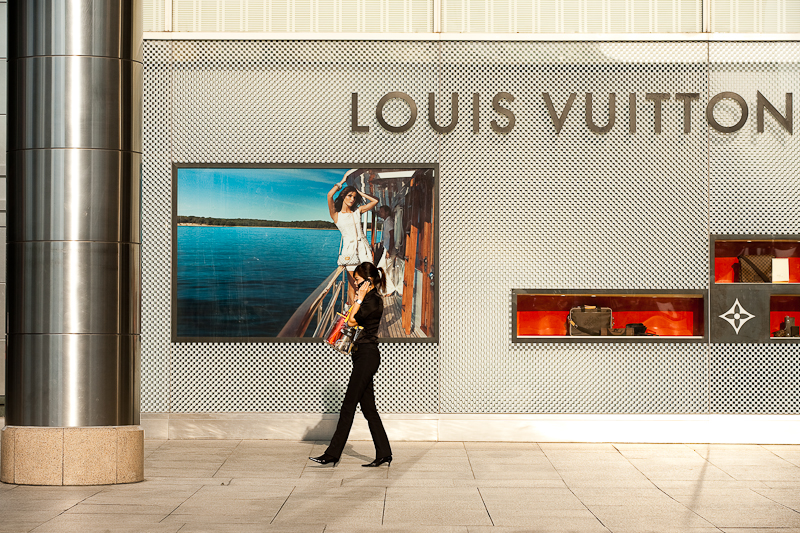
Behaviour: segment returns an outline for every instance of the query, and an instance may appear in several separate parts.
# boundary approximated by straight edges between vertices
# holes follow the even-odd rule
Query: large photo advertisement
[[[406,166],[334,165],[327,167],[273,167],[194,165],[174,166],[173,242],[173,291],[172,334],[174,342],[268,342],[320,340],[337,317],[353,302],[355,292],[353,270],[361,262],[371,262],[386,274],[384,311],[378,334],[381,342],[435,341],[437,336],[436,257],[437,248],[437,174],[435,165]]]

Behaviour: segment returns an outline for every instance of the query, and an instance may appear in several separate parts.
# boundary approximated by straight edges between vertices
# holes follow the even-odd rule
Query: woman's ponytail
[[[378,273],[378,277],[376,278],[377,282],[377,287],[380,294],[385,294],[386,288],[386,274],[382,266],[377,268]]]

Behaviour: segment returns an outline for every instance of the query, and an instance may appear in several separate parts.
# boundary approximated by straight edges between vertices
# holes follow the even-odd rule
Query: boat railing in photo
[[[330,299],[327,306],[323,305],[318,306],[317,317],[317,325],[314,332],[313,337],[321,337],[326,332],[329,327],[336,319],[337,315],[336,311],[337,307],[342,308],[346,297],[343,289],[345,285],[346,281],[341,281],[334,284]],[[339,294],[342,293],[342,302],[339,301]],[[322,307],[325,307],[324,312]]]
[[[320,308],[326,295],[327,295],[334,286],[337,293],[341,288],[341,284],[336,284],[336,279],[344,270],[344,266],[339,266],[315,289],[297,309],[286,323],[278,335],[278,337],[303,337],[314,315]],[[333,309],[336,298],[335,294],[328,309],[325,313],[327,315],[329,310]]]

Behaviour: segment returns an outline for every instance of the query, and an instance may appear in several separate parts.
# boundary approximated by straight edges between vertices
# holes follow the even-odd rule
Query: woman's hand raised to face
[[[362,300],[368,292],[372,287],[372,283],[368,281],[364,281],[359,287],[358,291],[357,292],[357,299]]]

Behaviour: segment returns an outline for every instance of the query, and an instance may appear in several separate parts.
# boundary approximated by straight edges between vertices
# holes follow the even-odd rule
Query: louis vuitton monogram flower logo
[[[755,316],[744,309],[737,298],[735,302],[727,312],[718,316],[729,323],[734,329],[737,336],[743,325]]]

